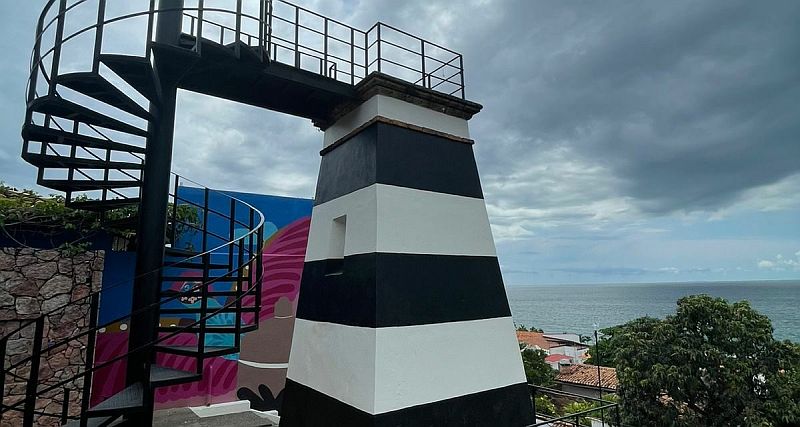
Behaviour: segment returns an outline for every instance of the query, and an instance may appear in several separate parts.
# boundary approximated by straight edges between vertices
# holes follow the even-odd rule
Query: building
[[[579,364],[568,366],[562,366],[557,375],[555,381],[559,384],[562,391],[576,394],[592,398],[600,398],[602,394],[616,393],[618,385],[616,370],[614,368],[591,365]]]
[[[558,370],[559,366],[577,364],[582,364],[588,357],[588,346],[580,342],[580,336],[576,334],[553,334],[530,331],[517,331],[517,338],[519,342],[525,346],[524,349],[536,349],[545,351],[549,357],[545,359],[554,369]]]

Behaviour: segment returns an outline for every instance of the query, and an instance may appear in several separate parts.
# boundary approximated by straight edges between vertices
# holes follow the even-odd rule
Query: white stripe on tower
[[[488,256],[496,256],[484,200],[475,198],[446,194],[382,184],[374,184],[314,207],[305,262],[327,259],[329,251],[329,238],[334,219],[347,215],[347,224],[358,224],[357,228],[348,226],[344,249],[344,256],[376,252],[395,253]]]

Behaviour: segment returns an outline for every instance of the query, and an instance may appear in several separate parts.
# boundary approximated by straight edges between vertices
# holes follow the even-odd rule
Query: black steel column
[[[176,80],[159,68],[159,56],[153,56],[154,66],[161,85],[161,95],[159,105],[152,105],[150,110],[156,118],[148,126],[148,137],[139,215],[139,226],[137,236],[136,278],[133,291],[132,311],[150,308],[131,318],[129,341],[129,351],[146,346],[157,338],[158,307],[153,305],[158,302],[161,283],[160,269],[163,262],[173,141],[177,87]],[[181,29],[183,0],[159,0],[155,42],[176,45]],[[141,351],[133,354],[128,358],[126,384],[143,383],[146,394],[145,404],[152,402],[149,380],[150,363],[152,359],[152,351]],[[137,425],[150,425],[152,421],[152,410],[137,415]]]

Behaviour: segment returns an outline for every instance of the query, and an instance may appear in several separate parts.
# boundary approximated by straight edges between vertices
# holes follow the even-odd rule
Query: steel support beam
[[[161,98],[157,106],[151,103],[150,112],[156,117],[148,126],[148,136],[145,165],[142,177],[141,202],[139,210],[139,219],[135,278],[132,300],[132,311],[144,310],[131,318],[129,341],[129,351],[133,351],[127,362],[126,384],[142,383],[145,391],[144,402],[152,404],[152,390],[149,383],[150,365],[154,360],[152,349],[147,347],[157,338],[159,292],[161,285],[161,268],[163,264],[169,190],[177,89],[177,81],[159,69],[159,60],[157,56],[153,58],[155,70],[161,84]],[[183,0],[159,0],[155,42],[167,44],[177,44],[181,30]],[[128,418],[137,425],[152,425],[152,407]],[[134,351],[144,347],[146,351]]]

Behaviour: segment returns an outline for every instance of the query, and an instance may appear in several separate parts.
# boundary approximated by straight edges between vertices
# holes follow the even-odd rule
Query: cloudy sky
[[[800,1],[676,1],[622,2],[394,0],[297,0],[299,4],[363,29],[380,20],[464,53],[468,98],[485,106],[470,123],[493,231],[507,284],[778,279],[800,279]],[[322,134],[307,121],[182,91],[179,97],[174,170],[210,187],[313,198]],[[27,68],[40,1],[4,0],[0,5],[0,27],[3,31],[0,91],[0,180],[12,186],[34,188],[35,169],[19,160]]]

